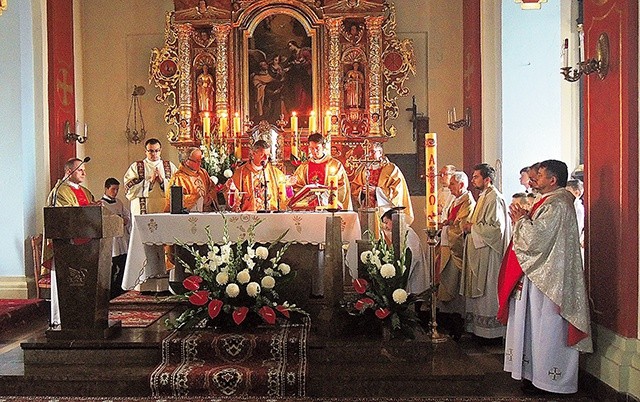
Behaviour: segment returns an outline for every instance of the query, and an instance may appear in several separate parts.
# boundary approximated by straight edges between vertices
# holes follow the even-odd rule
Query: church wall
[[[601,32],[608,33],[610,45],[610,65],[607,77],[603,81],[592,75],[584,79],[585,121],[585,204],[587,215],[585,230],[586,253],[585,258],[587,278],[591,293],[592,319],[595,325],[596,354],[586,357],[584,366],[588,371],[619,391],[640,397],[640,352],[638,344],[638,148],[638,4],[635,0],[618,0],[606,2],[584,1],[585,30],[587,58],[595,56],[594,46]]]
[[[585,254],[593,304],[593,320],[625,337],[637,337],[638,263],[638,114],[637,98],[638,94],[638,46],[637,33],[638,3],[631,0],[619,0],[600,5],[585,1],[585,29],[588,57],[594,57],[595,44],[601,32],[607,32],[610,44],[611,60],[607,77],[603,81],[593,75],[584,80],[585,90],[585,196],[587,215],[585,234],[589,243]]]
[[[147,134],[146,138],[157,137],[163,144],[162,157],[178,164],[177,152],[168,142],[166,136],[170,127],[165,124],[163,117],[166,107],[154,100],[159,91],[149,83],[148,73],[151,48],[163,46],[165,12],[173,10],[173,1],[167,0],[150,2],[141,0],[123,0],[106,2],[98,0],[82,0],[81,5],[82,64],[83,111],[85,120],[90,128],[90,137],[84,147],[84,152],[92,158],[87,170],[87,185],[98,198],[103,192],[104,179],[114,177],[120,181],[131,162],[145,157],[143,143],[133,145],[126,140],[125,131],[129,106],[134,85],[143,85],[147,93],[139,98]],[[119,197],[126,202],[122,189]],[[133,118],[129,126],[133,128]]]
[[[44,95],[46,86],[40,73],[43,69],[43,30],[44,0],[12,2],[0,18],[0,68],[0,85],[3,95],[0,99],[0,125],[3,129],[3,138],[0,150],[0,163],[8,169],[3,180],[4,190],[0,194],[0,256],[0,298],[27,298],[27,274],[31,276],[32,268],[29,237],[41,231],[43,199],[46,195],[48,168],[43,156],[45,109],[46,103]]]

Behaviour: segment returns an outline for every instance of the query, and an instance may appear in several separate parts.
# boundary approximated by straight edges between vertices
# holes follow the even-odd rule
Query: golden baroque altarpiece
[[[397,133],[393,122],[398,116],[397,98],[407,94],[406,79],[416,72],[412,41],[397,39],[394,5],[383,0],[174,0],[174,10],[166,14],[164,48],[151,50],[150,79],[161,90],[155,99],[167,105],[164,120],[172,127],[169,137],[171,144],[180,148],[214,141],[229,144],[238,156],[247,158],[249,145],[259,137],[272,144],[275,163],[287,160],[298,150],[303,151],[306,138],[312,132],[320,132],[329,140],[332,155],[342,161],[349,172],[354,170],[369,141],[385,141]]]

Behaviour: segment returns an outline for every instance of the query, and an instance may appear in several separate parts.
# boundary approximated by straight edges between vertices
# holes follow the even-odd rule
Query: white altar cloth
[[[224,220],[222,213],[204,213],[176,214],[160,213],[134,216],[127,259],[122,286],[125,290],[132,289],[137,285],[154,276],[153,272],[157,272],[157,267],[148,267],[144,245],[171,245],[179,241],[186,244],[204,244],[208,241],[205,228],[209,226],[213,242],[222,243]],[[326,217],[332,216],[330,212],[303,212],[269,213],[223,213],[227,220],[230,241],[246,238],[250,225],[255,222],[263,221],[255,228],[255,242],[272,242],[288,230],[282,241],[306,244],[320,244],[325,242]],[[357,249],[356,240],[361,238],[359,218],[357,212],[344,212],[335,214],[342,218],[342,241],[349,244],[346,257],[351,276],[357,275]]]

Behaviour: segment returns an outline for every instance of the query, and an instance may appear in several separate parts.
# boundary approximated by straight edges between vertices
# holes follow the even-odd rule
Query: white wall
[[[0,194],[0,257],[0,298],[17,298],[26,297],[26,273],[32,269],[29,236],[41,231],[42,212],[48,179],[48,165],[44,161],[46,108],[44,71],[43,46],[44,0],[11,2],[0,18],[0,85],[2,91],[0,98],[0,125],[3,129],[2,142],[0,149],[0,164],[5,167],[3,190]]]

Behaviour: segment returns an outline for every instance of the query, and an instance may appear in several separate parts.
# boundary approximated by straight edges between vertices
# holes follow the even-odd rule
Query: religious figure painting
[[[274,14],[268,16],[257,25],[249,42],[248,58],[249,62],[249,95],[250,117],[253,121],[265,120],[273,124],[283,118],[288,120],[292,112],[296,112],[302,125],[313,108],[313,79],[311,39],[302,25],[297,19],[289,15],[281,14]]]

